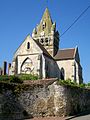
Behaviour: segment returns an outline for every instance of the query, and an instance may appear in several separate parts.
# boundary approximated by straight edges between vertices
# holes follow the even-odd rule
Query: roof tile
[[[70,59],[74,59],[75,55],[74,57],[75,49],[76,48],[70,48],[72,49],[67,49],[59,50],[55,56],[54,59],[57,60],[63,60]]]

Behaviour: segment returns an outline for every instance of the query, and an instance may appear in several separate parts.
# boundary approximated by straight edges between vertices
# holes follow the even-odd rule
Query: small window
[[[48,43],[48,38],[47,39],[46,37],[45,42]]]
[[[49,42],[48,38],[45,38],[45,44],[47,47]]]
[[[43,22],[42,25],[42,29],[44,30],[46,26],[46,22]]]
[[[28,41],[27,45],[27,49],[30,49],[30,43]]]
[[[63,77],[65,77],[65,73],[64,68],[61,68],[61,80],[62,80],[66,79]]]
[[[41,42],[42,44],[44,41],[42,37]]]

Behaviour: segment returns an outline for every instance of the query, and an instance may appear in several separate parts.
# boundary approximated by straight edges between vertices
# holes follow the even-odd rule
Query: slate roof
[[[54,58],[56,60],[61,60],[74,59],[75,57],[75,48],[70,48],[72,49],[62,49],[58,51]]]

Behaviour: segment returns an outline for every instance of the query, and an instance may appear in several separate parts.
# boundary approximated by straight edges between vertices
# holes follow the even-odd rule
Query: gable
[[[14,55],[14,58],[16,58],[16,56],[21,55],[33,54],[37,54],[38,52],[38,54],[42,53],[42,51],[36,43],[30,36],[31,35],[28,35],[23,42],[16,51]]]

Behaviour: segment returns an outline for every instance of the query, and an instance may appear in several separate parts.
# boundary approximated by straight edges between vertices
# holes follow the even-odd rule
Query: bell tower
[[[54,57],[56,55],[59,48],[59,34],[57,30],[56,32],[56,23],[54,22],[53,24],[53,22],[50,15],[48,8],[46,8],[41,20],[39,25],[36,26],[33,30],[32,34],[32,38],[36,40],[40,43],[41,43],[43,47],[47,50],[52,57]]]

